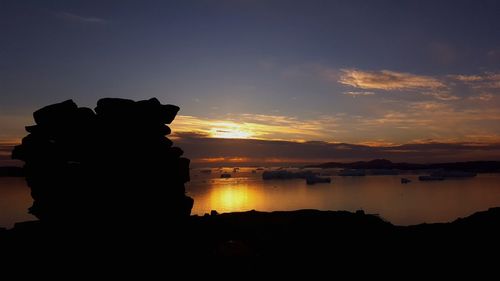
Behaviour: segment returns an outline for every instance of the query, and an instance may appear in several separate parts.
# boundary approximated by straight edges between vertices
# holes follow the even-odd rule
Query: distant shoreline
[[[435,163],[426,164],[408,163],[403,162],[395,163],[385,159],[376,159],[369,161],[361,161],[346,163],[334,162],[330,162],[314,165],[305,166],[305,168],[327,168],[372,169],[384,169],[407,170],[433,170],[438,169],[463,171],[479,173],[496,173],[500,172],[500,161],[475,161],[457,162]]]
[[[400,170],[450,170],[471,172],[478,173],[500,173],[500,161],[476,161],[454,162],[434,163],[424,164],[400,162],[391,162],[390,160],[382,159],[376,159],[369,161],[343,162],[328,162],[319,164],[303,165],[281,165],[284,167],[311,168],[332,169],[332,168],[349,169],[377,169]],[[16,166],[0,166],[0,177],[23,177],[24,175],[23,168]],[[224,165],[224,167],[263,167],[265,166],[253,165],[249,166],[247,165],[242,164],[238,165],[232,165],[230,166]],[[203,167],[196,166],[190,169],[202,169]],[[279,167],[280,165],[275,165],[274,166]]]

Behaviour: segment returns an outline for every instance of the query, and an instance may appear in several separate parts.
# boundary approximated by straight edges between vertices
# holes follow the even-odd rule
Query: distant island
[[[368,169],[375,170],[379,169],[388,170],[404,170],[408,171],[413,170],[439,170],[460,171],[478,173],[500,173],[500,161],[478,161],[456,162],[436,163],[424,164],[414,163],[398,162],[396,163],[386,159],[376,159],[369,161],[360,161],[344,163],[340,162],[329,162],[318,164],[303,166],[303,168],[315,168],[330,169],[334,168],[349,169]],[[23,177],[24,175],[23,167],[10,166],[6,166],[4,167],[0,167],[0,177]]]
[[[361,161],[346,163],[334,162],[330,162],[314,165],[305,166],[305,168],[321,168],[325,169],[332,168],[355,169],[386,169],[409,170],[435,170],[437,169],[462,171],[478,173],[496,173],[500,172],[500,161],[474,161],[460,162],[438,163],[425,164],[411,163],[395,163],[385,159],[377,159],[369,161]]]

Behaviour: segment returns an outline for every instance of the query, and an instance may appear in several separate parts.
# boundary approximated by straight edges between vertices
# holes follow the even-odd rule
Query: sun
[[[230,138],[243,139],[247,139],[249,138],[254,134],[250,133],[252,132],[235,129],[228,130],[226,129],[215,129],[211,131],[211,136],[215,138]]]
[[[238,124],[230,122],[218,122],[213,125],[210,131],[210,136],[214,138],[225,138],[246,139],[250,138],[255,135],[251,130],[243,125]]]

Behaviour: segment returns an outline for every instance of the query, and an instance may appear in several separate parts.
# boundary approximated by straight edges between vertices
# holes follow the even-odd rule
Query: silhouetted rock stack
[[[34,202],[29,211],[42,221],[67,224],[71,222],[97,224],[111,227],[126,224],[133,226],[140,222],[142,227],[146,223],[157,224],[163,221],[182,221],[189,216],[194,201],[185,195],[184,183],[189,181],[189,159],[182,158],[183,150],[172,146],[172,141],[165,137],[171,132],[168,126],[174,119],[180,107],[172,105],[163,105],[155,98],[135,102],[127,99],[105,98],[98,101],[95,112],[88,108],[79,107],[71,100],[45,107],[33,113],[36,125],[25,127],[29,133],[13,151],[13,158],[25,161],[25,174]]]

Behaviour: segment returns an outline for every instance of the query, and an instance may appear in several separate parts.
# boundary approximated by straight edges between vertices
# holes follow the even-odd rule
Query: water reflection
[[[255,184],[250,180],[246,178],[231,178],[227,179],[214,179],[200,183],[196,182],[188,187],[190,187],[189,194],[196,194],[200,201],[195,203],[196,214],[203,214],[212,210],[215,209],[219,212],[225,212],[244,211],[263,207],[260,203],[265,202],[265,197],[264,190],[259,188],[255,188]]]
[[[205,175],[194,176],[192,181],[187,186],[188,193],[195,199],[193,214],[203,215],[213,210],[220,212],[246,211],[254,209],[261,211],[290,210],[302,209],[343,210],[354,211],[362,208],[369,213],[378,214],[393,223],[401,225],[416,224],[426,222],[445,222],[469,215],[475,212],[500,205],[500,174],[482,174],[475,178],[463,179],[453,179],[437,182],[418,182],[418,175],[404,175],[413,181],[409,184],[401,184],[399,176],[333,177],[332,184],[318,184],[311,186],[306,185],[305,180],[279,180],[261,181],[261,171],[255,174],[249,169],[242,169],[227,179],[219,179],[219,170]]]
[[[220,211],[225,212],[239,210],[244,210],[249,208],[252,206],[251,202],[257,202],[261,200],[258,192],[255,192],[255,190],[249,189],[247,185],[243,184],[235,185],[228,183],[228,186],[225,188],[216,188],[212,190],[209,194],[210,198],[210,206],[218,206]]]
[[[402,225],[437,222],[445,222],[493,207],[500,206],[500,174],[480,174],[476,178],[438,181],[440,182],[419,182],[416,175],[404,175],[413,181],[408,184],[400,184],[400,176],[333,177],[332,183],[309,186],[302,180],[277,180],[265,181],[261,180],[261,170],[242,168],[236,171],[226,169],[214,170],[209,173],[191,170],[192,180],[187,186],[188,193],[195,201],[192,213],[200,215],[216,210],[220,213],[253,210],[265,211],[307,209],[334,210],[343,210],[354,211],[362,208],[369,213],[379,214],[384,218],[395,224]],[[0,227],[10,227],[16,222],[36,219],[27,213],[27,209],[32,203],[28,188],[23,178],[0,178]],[[229,172],[232,178],[220,179],[220,173]]]
[[[24,178],[0,178],[0,227],[12,227],[15,222],[37,219],[28,213],[28,209],[32,204],[32,200],[29,189],[26,184]]]

